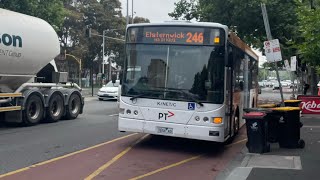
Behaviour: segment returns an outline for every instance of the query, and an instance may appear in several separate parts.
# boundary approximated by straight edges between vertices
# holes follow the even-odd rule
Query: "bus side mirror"
[[[116,75],[112,75],[111,78],[111,80],[113,84],[116,83]]]
[[[122,85],[123,73],[122,69],[119,74],[120,85]]]
[[[233,62],[233,52],[232,47],[228,47],[228,52],[227,50],[228,54],[228,58],[227,56],[226,61],[225,63],[226,67],[231,67]]]

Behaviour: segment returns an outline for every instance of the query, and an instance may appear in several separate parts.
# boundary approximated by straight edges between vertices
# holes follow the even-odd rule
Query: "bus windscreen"
[[[127,43],[133,43],[156,44],[169,44],[192,45],[224,45],[224,39],[225,34],[223,30],[219,28],[197,27],[192,27],[170,26],[148,26],[146,27],[133,27],[128,29]]]

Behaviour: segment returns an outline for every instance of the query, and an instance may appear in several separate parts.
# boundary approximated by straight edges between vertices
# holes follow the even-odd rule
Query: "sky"
[[[132,1],[133,1],[134,5],[133,8],[133,12],[135,12],[135,16],[137,16],[147,18],[152,22],[162,22],[172,20],[172,18],[168,16],[168,13],[173,12],[174,8],[174,3],[179,1],[179,0],[129,0],[129,15],[133,14],[132,13]],[[124,16],[126,16],[127,4],[127,0],[120,0],[122,7],[122,12]],[[256,50],[255,51],[259,56],[259,66],[261,66],[265,61],[266,63],[265,56],[262,56],[261,52],[260,52]]]
[[[137,16],[147,18],[152,22],[161,22],[171,20],[173,19],[168,16],[168,13],[173,12],[174,8],[174,3],[179,1],[179,0],[129,0],[129,15],[131,15],[132,11],[131,4],[132,2],[133,1],[134,6],[133,8],[133,12],[137,13],[133,16]],[[124,16],[126,16],[127,4],[127,0],[120,0],[120,1],[122,5],[122,12]]]

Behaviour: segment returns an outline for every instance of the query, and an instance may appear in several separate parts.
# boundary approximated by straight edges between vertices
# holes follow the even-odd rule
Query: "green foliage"
[[[266,36],[261,9],[261,0],[253,0],[249,1],[245,0],[193,0],[189,1],[185,0],[181,0],[175,4],[174,12],[168,14],[175,19],[185,19],[189,20],[194,19],[199,21],[216,22],[227,25],[232,31],[236,32],[239,37],[249,44],[262,50],[263,42],[267,39]],[[297,5],[294,1],[272,0],[268,0],[266,3],[269,18],[270,26],[273,37],[278,39],[282,45],[282,51],[285,56],[291,56],[295,51],[295,49],[290,42],[294,41],[297,34],[297,16],[295,12]]]
[[[83,67],[86,68],[90,68],[93,62],[94,69],[97,71],[99,66],[102,62],[102,36],[104,30],[105,32],[105,36],[124,39],[126,22],[126,18],[121,15],[121,4],[119,0],[0,0],[0,8],[3,8],[41,18],[50,23],[55,29],[59,37],[61,43],[62,51],[66,50],[67,53],[73,55],[78,58],[82,59]],[[117,62],[118,65],[123,65],[124,55],[124,42],[113,40],[105,38],[105,55],[113,54],[116,56],[113,60]],[[85,28],[92,28],[93,37],[89,39],[85,37]],[[148,19],[141,17],[135,17],[135,23],[150,22]]]
[[[199,14],[198,9],[199,9],[198,5],[197,0],[189,0],[191,1],[185,0],[181,0],[178,2],[174,3],[175,7],[174,12],[167,14],[172,17],[176,20],[180,19],[182,20],[186,20],[199,19],[200,12]]]
[[[300,36],[303,40],[302,42],[296,44],[299,50],[299,53],[305,62],[307,62],[312,65],[316,66],[320,65],[319,59],[320,61],[320,53],[319,55],[320,49],[320,9],[312,9],[308,7],[301,4],[301,5],[298,9],[299,25],[299,29],[301,33]]]
[[[38,17],[45,20],[46,21],[50,24],[57,30],[61,27],[65,16],[65,13],[63,5],[64,0],[0,0],[0,8],[2,8],[14,11],[33,16]]]
[[[135,24],[140,23],[150,23],[150,20],[149,19],[137,16],[134,17],[134,22]],[[129,21],[132,22],[131,20]],[[131,19],[133,18],[129,18]]]

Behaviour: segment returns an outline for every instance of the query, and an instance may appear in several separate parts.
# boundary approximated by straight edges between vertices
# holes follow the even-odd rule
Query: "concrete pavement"
[[[246,180],[270,180],[268,179],[276,180],[300,180],[302,179],[315,180],[319,179],[320,173],[319,169],[320,159],[320,118],[314,118],[303,117],[301,121],[304,123],[304,127],[301,130],[301,138],[305,140],[306,144],[305,149],[291,149],[279,148],[277,144],[272,144],[271,148],[271,152],[262,155],[246,153],[245,158],[242,160],[240,165],[231,172],[227,179],[228,180]]]

